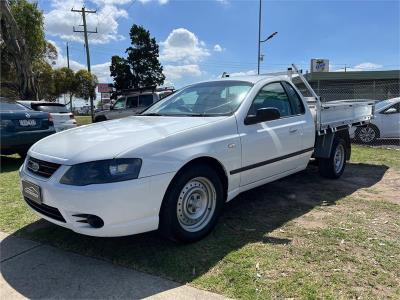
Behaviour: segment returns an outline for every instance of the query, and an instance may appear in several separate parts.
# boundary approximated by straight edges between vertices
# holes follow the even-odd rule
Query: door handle
[[[296,128],[290,128],[289,131],[289,133],[295,133],[299,130]]]

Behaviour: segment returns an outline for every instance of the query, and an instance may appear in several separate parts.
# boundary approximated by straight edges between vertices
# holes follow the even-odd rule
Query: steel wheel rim
[[[215,210],[217,197],[215,188],[212,182],[208,179],[204,177],[196,177],[187,182],[180,192],[177,204],[177,216],[180,226],[185,230],[191,232],[196,232],[201,230],[208,225],[214,214]]]
[[[363,142],[367,143],[373,141],[376,135],[376,134],[375,130],[370,127],[363,127],[365,128],[361,128],[359,135],[360,140]]]
[[[339,144],[336,149],[334,157],[334,164],[336,173],[340,173],[343,167],[345,159],[345,153],[344,146],[341,144]]]

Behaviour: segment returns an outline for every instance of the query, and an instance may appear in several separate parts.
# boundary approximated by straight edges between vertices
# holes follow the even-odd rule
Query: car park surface
[[[398,151],[355,145],[345,172],[340,180],[331,181],[318,176],[318,169],[314,163],[302,172],[244,193],[227,204],[219,222],[211,234],[201,241],[188,245],[180,245],[163,240],[155,233],[116,238],[98,238],[82,235],[40,219],[21,199],[18,180],[18,169],[24,161],[17,156],[3,156],[0,178],[1,194],[0,229],[16,236],[27,238],[70,251],[167,278],[235,298],[245,299],[260,298],[306,298],[312,296],[324,298],[351,298],[355,296],[365,298],[398,298],[400,291],[398,287],[400,244],[398,240],[400,213],[399,170]],[[2,276],[20,293],[26,292],[20,278],[30,283],[41,282],[41,278],[32,279],[31,274],[16,274],[17,269],[2,269]],[[35,291],[45,291],[39,286],[31,285]],[[49,287],[56,285],[56,281],[50,280]]]

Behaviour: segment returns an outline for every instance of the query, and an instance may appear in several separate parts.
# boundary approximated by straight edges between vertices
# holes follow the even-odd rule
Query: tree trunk
[[[14,79],[18,85],[19,92],[21,99],[37,99],[37,90],[33,74],[31,61],[27,51],[25,41],[11,12],[8,1],[0,0],[1,16],[0,14],[1,28],[1,33],[2,53],[3,51],[10,57],[12,57],[16,72],[16,78]]]

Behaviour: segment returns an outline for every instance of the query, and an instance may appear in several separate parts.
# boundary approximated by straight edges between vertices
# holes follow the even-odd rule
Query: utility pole
[[[69,54],[69,46],[67,41],[66,45],[67,55],[67,65],[68,69],[70,69]],[[70,111],[73,112],[72,99],[72,94],[70,90],[69,93],[69,97]]]
[[[67,41],[66,45],[67,55],[67,65],[68,69],[70,69],[69,56],[69,46]]]
[[[76,30],[74,26],[72,31],[77,32],[83,32],[84,34],[85,47],[86,51],[87,65],[88,72],[91,73],[90,58],[89,46],[88,41],[88,33],[97,33],[97,27],[95,31],[88,31],[87,29],[86,18],[86,14],[91,13],[95,13],[98,11],[94,10],[86,10],[83,6],[81,10],[79,10],[71,9],[72,12],[77,12],[82,14],[83,25],[79,26],[83,26],[83,30]],[[91,114],[92,122],[94,121],[94,112],[93,101],[93,97],[90,97]]]
[[[260,56],[261,36],[261,18],[262,4],[262,0],[259,0],[259,22],[258,39],[258,54],[257,63],[258,61],[257,73],[259,76],[260,72]]]

